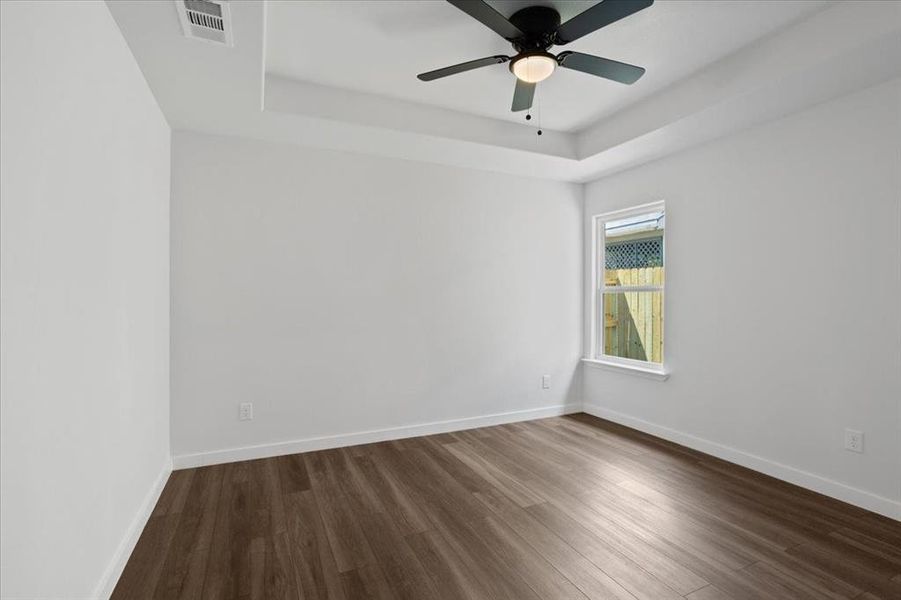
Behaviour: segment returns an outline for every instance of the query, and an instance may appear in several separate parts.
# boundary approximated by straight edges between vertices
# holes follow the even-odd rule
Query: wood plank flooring
[[[653,437],[583,414],[460,432],[173,472],[113,594],[113,599],[377,599],[648,600],[901,599],[901,523],[877,515]]]

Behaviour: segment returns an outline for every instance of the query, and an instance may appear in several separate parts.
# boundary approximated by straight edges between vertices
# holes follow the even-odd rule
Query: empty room
[[[901,0],[0,0],[0,600],[901,600]]]

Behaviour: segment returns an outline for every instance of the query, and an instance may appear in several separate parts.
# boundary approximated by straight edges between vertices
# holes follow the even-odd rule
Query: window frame
[[[654,202],[599,214],[592,216],[591,304],[589,356],[585,361],[603,366],[618,367],[653,374],[666,375],[666,338],[664,338],[663,363],[658,363],[614,356],[604,354],[604,329],[601,317],[605,292],[661,292],[663,296],[661,307],[661,317],[666,331],[665,307],[667,299],[665,291],[666,277],[661,285],[621,286],[607,286],[601,276],[602,266],[606,264],[606,223],[646,213],[662,211],[666,214],[665,201],[660,200]],[[664,268],[666,265],[666,249],[667,227],[663,227],[663,241]]]

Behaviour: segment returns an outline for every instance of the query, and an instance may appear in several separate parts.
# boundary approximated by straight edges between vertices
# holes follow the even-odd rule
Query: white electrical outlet
[[[253,420],[253,404],[249,402],[239,404],[239,419],[243,421],[244,420]]]
[[[862,453],[864,446],[864,433],[860,431],[849,429],[845,429],[845,449],[853,452]]]
[[[541,381],[542,389],[550,389],[550,375],[547,375],[547,374],[542,376]]]

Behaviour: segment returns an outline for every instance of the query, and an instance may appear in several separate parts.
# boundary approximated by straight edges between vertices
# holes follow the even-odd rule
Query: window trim
[[[630,374],[660,381],[666,381],[669,377],[669,371],[663,370],[656,366],[648,366],[649,363],[641,361],[633,361],[639,364],[634,365],[630,364],[623,364],[597,359],[581,358],[582,363],[590,367],[603,369],[611,371],[624,372]],[[621,359],[625,361],[630,359]]]
[[[641,205],[594,215],[592,219],[591,282],[591,295],[589,327],[589,355],[583,359],[584,362],[600,366],[609,366],[630,372],[660,374],[664,380],[669,373],[666,367],[666,354],[664,350],[664,362],[660,364],[633,359],[610,356],[603,353],[603,334],[599,317],[599,304],[602,300],[604,290],[608,288],[598,281],[600,266],[605,264],[605,244],[600,242],[606,238],[604,226],[606,222],[649,212],[665,210],[665,200],[661,200]],[[666,282],[661,286],[628,286],[629,291],[664,291]],[[662,307],[663,315],[665,318],[667,296],[664,292]],[[663,238],[664,256],[666,256],[666,248],[667,232],[665,228]]]

